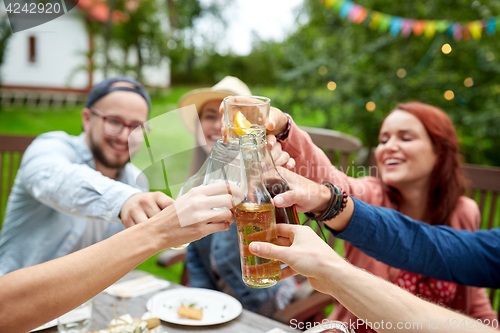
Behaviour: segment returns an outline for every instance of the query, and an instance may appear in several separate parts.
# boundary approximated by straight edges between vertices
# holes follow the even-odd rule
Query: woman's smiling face
[[[208,102],[203,105],[199,115],[202,133],[198,133],[198,142],[203,137],[208,145],[208,149],[207,153],[214,147],[218,140],[222,139],[221,132],[222,125],[221,120],[222,116],[219,112],[219,107],[223,100],[213,100]]]
[[[375,151],[375,155],[381,179],[386,184],[400,190],[407,186],[415,185],[418,183],[426,185],[430,183],[430,178],[438,157],[431,140],[422,122],[415,116],[407,112],[400,110],[396,110],[387,116],[382,125],[379,135],[379,144]]]

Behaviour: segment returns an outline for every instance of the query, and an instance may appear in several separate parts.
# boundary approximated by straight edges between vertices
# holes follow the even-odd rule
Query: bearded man
[[[105,239],[125,228],[144,221],[172,203],[172,199],[161,192],[149,192],[135,183],[139,170],[129,162],[131,157],[138,149],[142,140],[142,124],[148,120],[151,104],[149,95],[141,84],[127,77],[117,77],[104,80],[92,88],[85,107],[82,112],[83,132],[78,136],[73,136],[61,131],[45,133],[37,137],[24,153],[8,202],[0,240],[0,276],[21,268],[37,264],[63,256]]]

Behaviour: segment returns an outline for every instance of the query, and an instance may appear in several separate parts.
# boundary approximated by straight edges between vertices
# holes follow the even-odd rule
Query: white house
[[[92,85],[103,79],[103,75],[100,69],[89,71],[90,63],[99,64],[104,58],[98,54],[91,56],[96,43],[96,37],[89,33],[86,26],[86,20],[94,20],[103,21],[107,20],[108,10],[104,3],[94,7],[95,0],[80,0],[77,6],[66,14],[44,24],[12,34],[8,42],[3,65],[0,69],[2,81],[1,91],[2,103],[17,96],[27,100],[34,99],[38,105],[42,96],[60,96],[64,99],[69,96],[73,99],[82,99]],[[170,65],[167,58],[160,65],[153,68],[143,67],[145,85],[158,88],[168,88],[170,84]],[[121,51],[117,49],[111,49],[110,54],[116,59],[124,59]],[[0,10],[5,13],[5,8],[2,3]],[[128,62],[133,64],[134,60],[129,57]],[[109,76],[118,75],[111,72]]]

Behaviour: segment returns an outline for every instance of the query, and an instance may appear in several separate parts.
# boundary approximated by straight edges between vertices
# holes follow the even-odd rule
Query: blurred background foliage
[[[221,55],[209,50],[196,58],[194,68],[190,75],[174,76],[175,82],[202,82],[213,83],[227,75],[236,75],[249,84],[254,92],[264,87],[273,87],[272,104],[291,114],[302,125],[331,128],[352,134],[360,138],[368,148],[376,146],[378,129],[384,116],[400,102],[416,100],[439,107],[448,113],[455,125],[460,138],[465,162],[500,166],[500,53],[499,32],[492,36],[483,33],[481,40],[456,41],[447,34],[437,34],[431,39],[421,36],[400,37],[370,29],[367,22],[359,25],[339,17],[337,12],[325,7],[319,0],[306,0],[297,17],[297,28],[281,43],[255,40],[252,53],[247,56]],[[356,2],[367,8],[398,16],[419,19],[446,19],[458,22],[466,22],[500,15],[500,1],[434,0],[397,2],[386,0],[360,0]],[[441,49],[446,42],[453,48],[449,54],[444,54]],[[443,94],[449,90],[454,91],[454,99],[446,100]],[[375,103],[375,110],[369,113],[365,105],[371,101]],[[464,83],[466,78],[472,78],[473,85],[467,88]],[[336,83],[332,92],[327,87],[330,80]]]

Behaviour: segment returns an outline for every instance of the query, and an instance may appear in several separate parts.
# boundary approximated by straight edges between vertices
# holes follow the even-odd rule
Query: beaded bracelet
[[[319,222],[327,221],[332,219],[341,213],[346,206],[348,198],[347,193],[331,183],[325,180],[322,184],[328,187],[331,192],[331,196],[326,209],[323,213],[317,216],[310,212],[306,213],[305,214],[308,219],[313,219]]]
[[[287,117],[288,121],[287,122],[287,126],[285,130],[281,133],[277,135],[276,134],[276,139],[283,141],[287,138],[291,127],[291,123],[292,119],[290,115],[286,113],[284,113]]]

